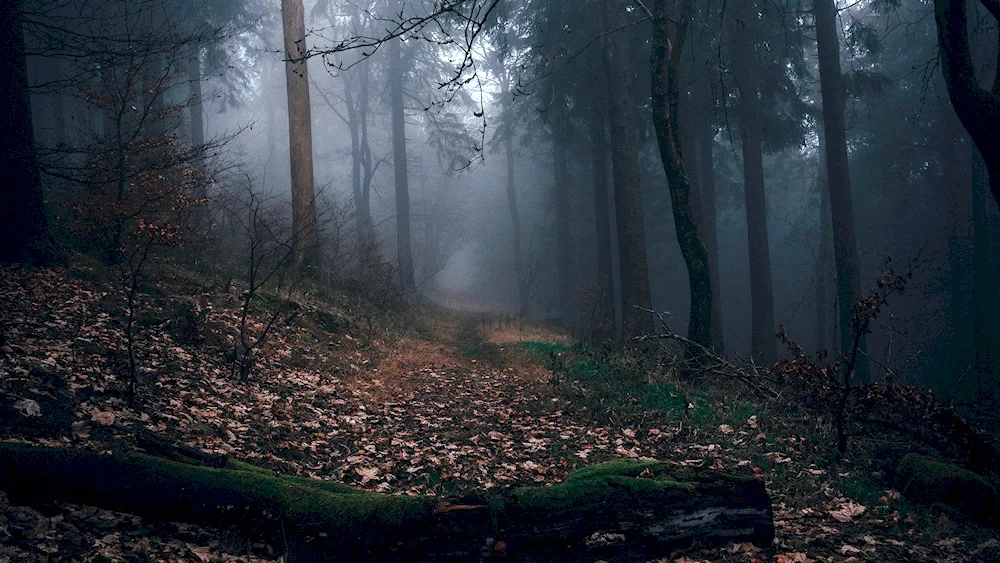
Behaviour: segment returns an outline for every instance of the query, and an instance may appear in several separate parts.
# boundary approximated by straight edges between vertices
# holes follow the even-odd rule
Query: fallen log
[[[617,460],[581,469],[555,486],[517,488],[498,494],[478,493],[455,499],[369,493],[338,483],[283,475],[230,459],[225,468],[197,466],[137,453],[104,455],[80,450],[0,443],[0,486],[14,502],[57,501],[90,505],[155,519],[234,529],[249,538],[269,541],[296,561],[370,560],[471,561],[511,558],[522,561],[571,561],[598,556],[619,560],[659,555],[694,542],[705,545],[736,541],[769,546],[774,535],[770,500],[761,481],[654,461]]]

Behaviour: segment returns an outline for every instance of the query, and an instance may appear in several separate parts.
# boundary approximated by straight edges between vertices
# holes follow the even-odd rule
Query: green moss
[[[929,503],[939,502],[958,509],[983,522],[995,526],[1000,525],[1000,495],[994,486],[983,476],[956,465],[919,454],[911,453],[903,457],[897,469],[897,478],[900,489],[903,493]]]
[[[631,498],[639,500],[656,495],[658,499],[665,493],[688,494],[696,489],[697,483],[680,480],[693,475],[665,462],[619,459],[583,468],[571,474],[563,483],[549,487],[531,487],[517,489],[514,493],[515,501],[520,508],[531,510],[543,510],[577,509],[597,499],[604,501]]]

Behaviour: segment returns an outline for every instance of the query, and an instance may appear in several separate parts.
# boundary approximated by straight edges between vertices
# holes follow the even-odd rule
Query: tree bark
[[[512,247],[515,265],[515,274],[517,281],[517,295],[519,316],[522,320],[529,314],[529,292],[530,288],[525,275],[523,257],[520,214],[518,208],[513,145],[513,116],[511,107],[510,78],[507,68],[502,68],[503,78],[501,82],[501,93],[503,106],[505,131],[503,141],[506,165],[506,191],[508,206],[512,224]]]
[[[821,132],[820,137],[817,162],[817,190],[820,201],[818,218],[819,236],[816,269],[816,350],[826,350],[837,354],[835,342],[831,341],[833,335],[830,330],[830,320],[828,316],[831,306],[827,284],[828,277],[832,271],[831,262],[832,237],[830,220],[831,216],[825,157],[825,145]]]
[[[553,173],[553,197],[555,216],[556,259],[558,302],[558,317],[568,320],[572,313],[572,267],[570,219],[568,151],[570,142],[568,129],[570,125],[567,107],[568,99],[564,77],[559,72],[553,72],[550,77],[551,98],[550,113],[550,124],[552,129]],[[560,63],[564,32],[562,25],[563,0],[550,0],[550,11],[548,15],[548,37],[547,56],[550,67],[557,68]]]
[[[202,80],[202,69],[199,50],[196,51],[187,63],[189,90],[189,98],[188,102],[190,114],[190,140],[192,147],[201,148],[205,144],[203,105]]]
[[[814,10],[820,75],[827,171],[827,183],[830,195],[835,261],[837,273],[837,285],[840,337],[841,346],[847,347],[856,340],[850,323],[854,305],[860,298],[861,293],[846,135],[845,114],[845,104],[836,21],[836,9],[833,0],[814,0]],[[859,360],[853,368],[858,380],[863,383],[871,380],[867,356],[866,338],[863,334],[859,341]]]
[[[400,282],[406,289],[416,289],[411,245],[407,150],[407,144],[405,128],[405,112],[403,94],[403,72],[401,57],[401,39],[390,39],[388,43],[389,69],[389,82],[396,206],[397,248],[399,275]],[[397,3],[397,7],[401,10],[401,3]]]
[[[651,297],[648,273],[643,209],[640,182],[635,115],[632,99],[631,61],[627,32],[621,31],[609,36],[604,64],[608,82],[609,113],[612,167],[622,303],[622,326],[620,336],[627,339],[651,332],[653,325],[649,314],[641,310],[651,308]],[[624,26],[624,6],[617,2],[609,2],[606,29],[617,29]]]
[[[22,24],[21,0],[3,0],[0,4],[0,73],[0,98],[3,102],[4,116],[0,121],[0,180],[0,261],[11,262],[24,260],[45,261],[52,257],[53,245],[49,235],[44,206],[42,184],[37,164],[27,76],[27,65]]]
[[[597,313],[595,321],[595,339],[604,340],[612,338],[616,323],[614,301],[614,288],[611,247],[612,246],[609,207],[608,165],[606,121],[606,106],[603,99],[590,110],[591,155],[593,170],[597,260],[598,268],[598,294]]]
[[[1000,65],[996,69],[996,75],[991,91],[981,87],[976,76],[969,39],[966,0],[934,0],[942,71],[953,108],[984,159],[989,178],[989,186],[996,204],[1000,205]],[[996,21],[1000,23],[1000,2],[979,0]]]
[[[711,331],[712,345],[717,353],[724,354],[725,347],[723,335],[720,278],[719,270],[717,212],[715,192],[715,171],[714,164],[715,128],[708,119],[702,118],[695,123],[697,140],[696,151],[696,160],[699,171],[700,192],[702,221],[699,225],[699,232],[703,233],[703,238],[708,256],[712,312],[711,321]]]
[[[387,560],[454,561],[510,560],[573,561],[643,555],[656,556],[697,541],[701,546],[748,540],[766,548],[774,539],[771,504],[762,481],[710,471],[698,471],[663,462],[613,461],[579,470],[562,483],[548,487],[528,487],[492,494],[472,493],[454,500],[370,493],[337,483],[282,475],[229,459],[224,470],[176,462],[141,454],[104,455],[87,451],[0,443],[0,485],[14,502],[57,501],[84,504],[140,515],[145,518],[231,528],[248,537],[286,546],[296,561],[383,561]]]
[[[987,205],[989,205],[987,187],[987,168],[980,155],[974,150],[972,161],[972,183],[971,187],[973,234],[972,264],[973,276],[973,339],[976,400],[986,404],[992,397],[991,391],[997,383],[997,365],[1000,361],[997,355],[997,327],[993,326],[996,310],[996,297],[991,290],[994,282],[991,259],[991,243],[988,228]]]
[[[691,186],[679,144],[679,137],[680,61],[685,37],[692,15],[692,0],[683,0],[680,10],[676,36],[672,42],[668,34],[668,0],[660,0],[654,3],[653,18],[653,31],[650,60],[652,113],[662,165],[668,181],[678,242],[687,267],[690,290],[690,315],[687,338],[705,347],[711,347],[712,301],[710,275],[707,249],[699,234],[692,212],[690,199]]]
[[[766,125],[759,103],[761,72],[758,62],[757,15],[758,9],[754,1],[745,2],[742,20],[734,25],[733,73],[736,78],[739,95],[740,121],[740,133],[743,163],[744,194],[749,256],[751,304],[751,354],[763,364],[769,365],[777,359],[773,289],[767,221],[766,195],[763,162],[763,130]]]
[[[294,247],[296,263],[300,275],[313,278],[319,274],[319,251],[318,228],[316,217],[311,126],[311,114],[307,68],[307,59],[303,56],[306,48],[303,4],[301,0],[282,0],[282,15],[286,64],[286,79],[289,125]]]

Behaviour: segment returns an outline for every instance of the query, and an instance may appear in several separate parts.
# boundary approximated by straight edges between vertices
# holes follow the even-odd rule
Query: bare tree
[[[678,115],[680,95],[680,71],[681,55],[692,13],[693,0],[684,0],[681,5],[674,38],[670,38],[668,26],[670,20],[668,0],[654,3],[653,22],[653,35],[650,64],[653,117],[661,159],[669,185],[677,238],[687,267],[691,302],[688,335],[689,339],[707,348],[711,346],[712,298],[707,250],[694,220],[690,199],[691,185],[681,153]]]
[[[606,50],[605,69],[608,81],[610,136],[622,303],[622,336],[628,339],[648,332],[653,328],[650,316],[641,309],[651,309],[651,301],[640,185],[635,110],[632,100],[631,58],[629,53],[627,33],[620,31],[609,36]],[[607,9],[607,29],[624,28],[624,6],[618,2],[609,2]]]
[[[316,218],[315,190],[313,168],[311,117],[305,38],[304,13],[302,0],[282,0],[282,15],[286,68],[286,79],[288,106],[291,168],[294,245],[296,253],[296,266],[301,275],[314,276],[319,265],[319,242]]]
[[[814,15],[816,28],[823,113],[823,130],[826,155],[827,186],[829,190],[835,261],[837,273],[837,289],[839,309],[840,340],[843,347],[854,340],[862,358],[853,368],[859,381],[864,383],[871,380],[867,357],[866,334],[855,335],[851,328],[852,307],[861,297],[861,293],[847,145],[845,117],[845,100],[840,59],[840,50],[836,21],[836,8],[833,0],[814,0]]]

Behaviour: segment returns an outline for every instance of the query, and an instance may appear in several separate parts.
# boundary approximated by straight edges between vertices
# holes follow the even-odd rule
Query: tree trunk
[[[309,87],[307,71],[304,17],[302,0],[282,0],[282,14],[286,63],[286,78],[289,125],[294,247],[296,263],[300,275],[311,277],[319,276],[319,245],[315,203]]]
[[[202,68],[199,54],[197,49],[187,64],[189,91],[190,131],[190,141],[192,146],[196,148],[202,147],[205,143],[204,126],[202,85]]]
[[[397,247],[399,275],[400,283],[407,289],[415,289],[414,269],[411,246],[408,177],[407,146],[405,127],[405,117],[403,91],[403,72],[401,57],[401,39],[390,39],[388,45],[389,67],[389,82],[391,113],[393,154],[395,180]]]
[[[697,138],[696,153],[696,161],[700,171],[699,175],[702,222],[698,225],[703,237],[708,257],[712,308],[711,323],[711,336],[713,348],[720,354],[724,354],[724,344],[721,309],[721,296],[718,249],[717,210],[715,194],[714,141],[715,129],[709,120],[702,117],[695,124]]]
[[[519,316],[522,320],[528,315],[530,288],[527,282],[524,270],[520,216],[517,199],[514,159],[513,140],[513,116],[511,107],[510,82],[507,69],[501,69],[504,74],[501,84],[501,92],[504,116],[504,125],[506,129],[503,140],[506,164],[506,192],[509,211],[512,223],[512,247],[515,265],[515,274],[517,281],[517,295]]]
[[[769,365],[777,359],[775,335],[774,301],[767,222],[767,213],[763,157],[763,129],[766,125],[759,103],[760,83],[759,46],[756,37],[759,24],[756,16],[758,8],[752,0],[745,4],[742,21],[734,25],[733,71],[739,92],[740,134],[742,148],[744,189],[750,270],[751,314],[751,355],[763,364]]]
[[[287,548],[295,561],[481,561],[486,560],[569,561],[662,556],[696,541],[703,546],[746,540],[766,548],[774,539],[771,503],[762,481],[710,471],[698,471],[663,462],[613,461],[579,470],[558,486],[517,488],[503,493],[472,493],[455,500],[369,493],[339,483],[282,475],[229,459],[223,470],[167,460],[142,454],[106,455],[79,450],[0,443],[0,485],[14,502],[59,500],[138,514],[144,518],[234,529],[245,536]]]
[[[981,87],[976,76],[969,39],[966,5],[966,0],[935,0],[935,15],[938,31],[938,43],[941,55],[941,65],[950,100],[956,113],[984,160],[989,179],[988,183],[996,204],[1000,205],[1000,65],[997,65],[992,90]],[[1000,9],[995,2],[981,1],[996,21],[1000,24]]]
[[[653,325],[649,314],[638,309],[651,309],[651,299],[647,261],[642,198],[640,182],[635,115],[636,110],[633,106],[631,64],[627,32],[621,31],[608,36],[605,63],[608,87],[611,155],[622,303],[622,320],[621,337],[627,339],[651,332]],[[609,2],[607,7],[608,29],[618,29],[624,25],[623,16],[624,6],[618,2]]]
[[[679,121],[678,117],[680,94],[680,59],[686,32],[690,22],[692,10],[692,0],[684,0],[681,6],[676,38],[672,42],[668,35],[668,0],[660,0],[654,4],[653,29],[650,64],[652,114],[661,160],[669,186],[677,239],[687,267],[690,290],[690,316],[688,330],[689,339],[707,348],[711,347],[712,301],[710,275],[707,250],[694,219],[690,202],[691,186],[679,146]]]
[[[974,311],[973,330],[974,365],[976,388],[974,397],[981,404],[987,404],[992,397],[992,389],[997,383],[996,377],[997,365],[1000,361],[997,355],[997,334],[993,322],[995,317],[996,297],[991,290],[994,282],[991,259],[990,236],[988,229],[987,205],[989,205],[987,168],[978,152],[973,149],[972,191],[973,250],[972,254],[973,286],[972,310]]]
[[[614,287],[612,266],[611,231],[609,211],[607,137],[606,126],[606,106],[603,99],[590,110],[591,155],[593,168],[597,259],[598,267],[598,299],[594,338],[599,341],[612,338],[616,323],[614,301]]]
[[[819,236],[816,270],[816,350],[826,350],[835,354],[838,352],[832,339],[833,335],[830,329],[830,320],[827,316],[831,306],[827,284],[828,278],[832,270],[831,265],[832,234],[830,220],[831,216],[825,157],[825,145],[822,134],[820,133],[818,156],[817,177],[817,190],[820,201],[818,218]]]
[[[553,168],[553,197],[555,216],[556,259],[558,303],[558,318],[569,319],[572,313],[572,263],[570,233],[570,221],[568,151],[570,142],[568,129],[570,124],[567,108],[568,99],[564,77],[558,72],[553,72],[550,77],[551,101],[548,112],[552,134]],[[563,0],[549,0],[547,57],[549,67],[557,68],[563,59],[560,51],[563,47],[564,29],[560,23],[563,19]]]
[[[21,0],[3,0],[0,4],[0,73],[0,99],[3,103],[5,117],[0,122],[0,181],[0,261],[11,262],[23,260],[46,261],[51,257],[53,245],[49,235],[44,206],[42,185],[37,164],[27,76],[27,66],[21,16]]]
[[[833,0],[814,0],[814,7],[820,75],[827,171],[827,183],[830,195],[835,261],[837,273],[837,289],[841,346],[846,347],[856,340],[850,325],[854,306],[861,294],[847,146],[845,118],[845,104],[840,63],[839,41],[836,24],[836,9]],[[863,383],[871,380],[867,356],[866,337],[862,335],[859,342],[859,360],[853,368],[858,380]]]

